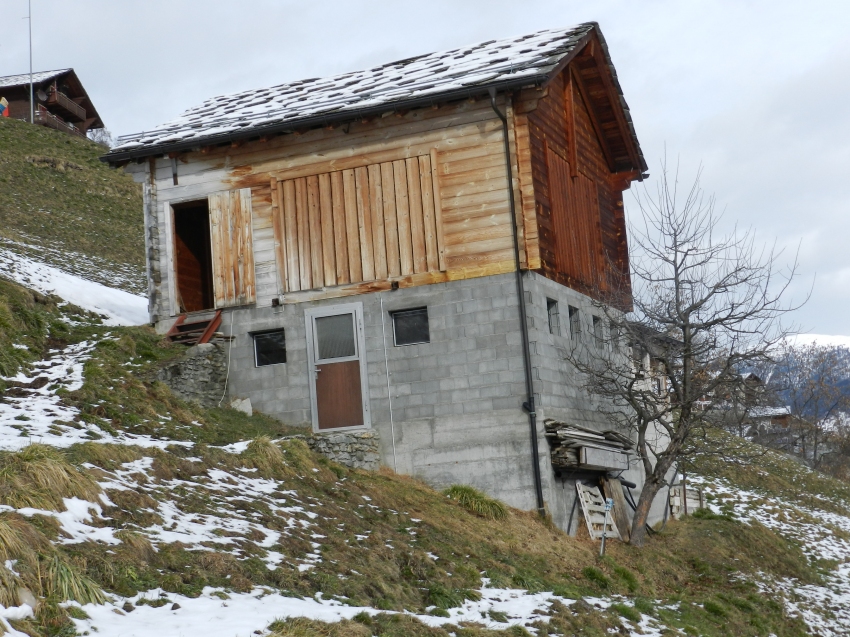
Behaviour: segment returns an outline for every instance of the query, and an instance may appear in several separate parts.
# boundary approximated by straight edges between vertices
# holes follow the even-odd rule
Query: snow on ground
[[[319,593],[315,598],[284,597],[267,589],[258,588],[249,593],[240,594],[207,587],[198,598],[190,598],[156,589],[128,598],[118,598],[104,605],[89,604],[81,607],[90,617],[85,620],[74,620],[80,634],[86,631],[105,637],[160,637],[164,634],[175,637],[202,634],[206,637],[247,637],[257,634],[267,634],[266,626],[277,619],[301,617],[327,622],[336,622],[363,613],[372,615],[389,612],[370,607],[347,606],[335,599],[323,599]],[[494,630],[504,630],[517,625],[536,633],[531,624],[538,621],[547,622],[548,608],[556,601],[568,606],[576,602],[547,592],[531,593],[522,590],[490,588],[486,586],[480,590],[480,601],[466,601],[462,607],[449,609],[449,617],[409,613],[427,625],[435,627],[472,621]],[[630,635],[660,637],[663,627],[654,618],[644,615],[638,625],[623,619]],[[126,602],[136,605],[141,599],[163,604],[157,608],[144,603],[129,613],[121,610]],[[608,608],[613,600],[601,598],[587,598],[588,603],[600,609]],[[504,613],[506,621],[495,621],[490,613]]]
[[[824,585],[804,585],[794,580],[775,580],[765,575],[756,583],[764,590],[783,593],[788,614],[801,616],[814,634],[826,636],[846,635],[850,624],[850,537],[850,517],[808,507],[786,499],[779,500],[757,492],[745,490],[717,478],[702,478],[695,475],[688,477],[692,484],[699,484],[714,498],[707,505],[716,513],[730,513],[743,522],[756,521],[798,544],[811,561],[824,560],[837,562],[836,568],[825,577]]]
[[[96,441],[164,448],[171,444],[191,444],[121,433],[114,435],[101,429],[93,424],[75,421],[80,413],[77,408],[64,405],[56,390],[75,391],[83,385],[83,366],[96,345],[95,341],[85,341],[59,350],[50,350],[46,359],[32,363],[30,373],[19,372],[16,376],[3,378],[9,387],[0,406],[0,450],[18,450],[33,442],[37,442],[63,448],[82,442]]]
[[[90,311],[106,316],[105,324],[110,325],[139,325],[149,322],[148,303],[146,298],[88,280],[26,257],[4,248],[0,248],[0,276],[4,276],[22,285],[46,294],[54,294],[73,304]]]

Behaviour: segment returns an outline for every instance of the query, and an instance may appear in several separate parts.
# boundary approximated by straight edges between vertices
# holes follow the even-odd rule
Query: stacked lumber
[[[592,469],[619,469],[618,460],[621,456],[626,463],[629,452],[633,447],[632,442],[625,436],[613,430],[607,430],[601,432],[551,419],[545,419],[544,424],[546,437],[550,444],[552,465],[556,468],[571,469],[587,468]],[[598,460],[589,461],[589,457],[598,458],[612,458],[611,466],[601,465]]]

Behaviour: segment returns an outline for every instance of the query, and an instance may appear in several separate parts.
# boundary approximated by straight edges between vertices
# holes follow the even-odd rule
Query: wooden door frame
[[[305,309],[305,317],[307,356],[308,363],[307,367],[308,383],[310,392],[312,429],[314,433],[331,433],[341,431],[371,429],[371,415],[366,357],[365,340],[362,301],[352,303],[338,304],[309,309]],[[316,345],[313,326],[315,318],[339,315],[341,314],[353,314],[356,334],[355,340],[360,368],[361,393],[363,416],[363,425],[320,430],[318,420],[317,394],[315,385]]]

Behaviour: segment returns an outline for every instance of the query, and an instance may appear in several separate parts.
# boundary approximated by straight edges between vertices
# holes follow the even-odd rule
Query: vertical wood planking
[[[275,258],[280,271],[279,292],[284,293],[417,274],[445,269],[445,248],[442,243],[442,224],[439,213],[439,179],[436,173],[436,153],[290,179],[272,178],[271,203]],[[230,295],[243,288],[244,268],[235,263],[222,263],[224,274],[230,269],[234,274]],[[244,245],[246,235],[239,226],[228,230],[235,246]],[[226,279],[222,289],[229,290]]]
[[[439,176],[438,171],[439,165],[437,149],[432,148],[430,153],[431,157],[431,167],[433,186],[433,193],[434,211],[438,254],[439,268],[442,272],[446,270],[445,239],[442,218],[442,207],[440,193]]]
[[[333,240],[335,255],[337,285],[349,283],[351,279],[349,275],[348,240],[347,235],[348,227],[345,214],[345,206],[343,176],[341,171],[330,173],[331,181],[333,217]]]
[[[312,287],[320,287],[324,284],[323,267],[322,238],[319,186],[318,175],[307,176],[307,192],[308,224],[310,251],[310,258],[312,281]]]
[[[280,190],[283,209],[283,224],[285,236],[286,266],[285,272],[286,292],[302,290],[299,265],[298,230],[296,208],[296,185],[294,180],[287,180],[282,183]]]
[[[252,192],[250,188],[243,188],[238,192],[239,202],[239,208],[241,215],[241,234],[242,238],[240,244],[242,257],[240,261],[242,286],[239,296],[239,304],[248,304],[256,302],[256,292],[253,235],[252,206]]]
[[[238,301],[241,296],[243,284],[242,277],[242,268],[244,261],[244,238],[242,221],[243,217],[241,205],[240,191],[230,191],[229,203],[230,253],[229,269],[231,273],[232,286],[229,291],[228,301]]]
[[[406,164],[405,160],[397,160],[392,163],[394,179],[394,185],[396,201],[396,209],[398,240],[400,267],[401,274],[406,276],[414,273],[412,246],[410,208]]]
[[[345,170],[341,172],[342,178],[346,232],[348,243],[348,262],[350,282],[355,282],[364,280],[361,256],[360,229],[358,218],[357,191],[355,181],[355,170]]]
[[[383,193],[381,179],[381,168],[379,164],[368,165],[368,186],[371,211],[374,266],[374,278],[383,279],[388,277],[387,260],[387,252],[384,222]]]
[[[271,178],[270,184],[272,201],[272,220],[276,266],[278,281],[278,296],[287,290],[286,278],[287,274],[287,268],[285,238],[286,238],[285,230],[284,213],[282,191],[282,183],[275,178]]]
[[[366,167],[355,168],[355,180],[359,235],[361,255],[362,275],[364,281],[373,280],[375,276],[375,268],[370,191],[369,175]]]
[[[435,207],[433,191],[433,178],[430,155],[419,156],[420,179],[423,213],[423,222],[425,238],[426,258],[428,271],[436,271],[440,269],[440,264],[437,240]]]
[[[211,243],[213,267],[213,283],[216,308],[224,306],[225,300],[225,292],[223,251],[222,212],[222,200],[223,193],[215,193],[208,197]]]
[[[325,287],[337,285],[334,240],[334,224],[330,173],[318,174],[319,194],[319,201],[321,224],[322,261]]]
[[[310,250],[310,242],[308,212],[307,178],[297,178],[295,182],[296,208],[300,285],[301,290],[307,290],[312,288],[312,272]]]
[[[381,168],[381,185],[383,206],[384,226],[386,241],[386,256],[388,276],[397,277],[401,274],[399,252],[399,242],[396,204],[394,171],[392,162],[385,162],[380,164]]]
[[[251,210],[251,191],[249,187],[241,190],[211,194],[208,198],[213,269],[215,307],[223,307],[253,303],[256,299]]]
[[[420,185],[420,170],[418,158],[414,157],[405,159],[405,170],[406,174],[411,238],[411,254],[414,273],[427,272],[427,267],[422,195]]]

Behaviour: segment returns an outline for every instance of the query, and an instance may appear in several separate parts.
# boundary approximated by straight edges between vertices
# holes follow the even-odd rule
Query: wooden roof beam
[[[601,47],[597,46],[593,46],[594,42],[591,42],[588,53],[596,63],[599,72],[600,78],[612,103],[612,109],[626,147],[632,166],[638,170],[641,166],[636,149],[634,146],[630,128],[623,113],[620,93],[614,85],[613,80],[610,74],[610,69],[601,52]]]
[[[580,75],[570,65],[570,76],[571,80],[578,89],[579,96],[585,104],[588,113],[593,127],[598,139],[609,169],[612,173],[616,171],[616,165],[614,161],[601,125],[599,121],[592,103],[589,92]]]

